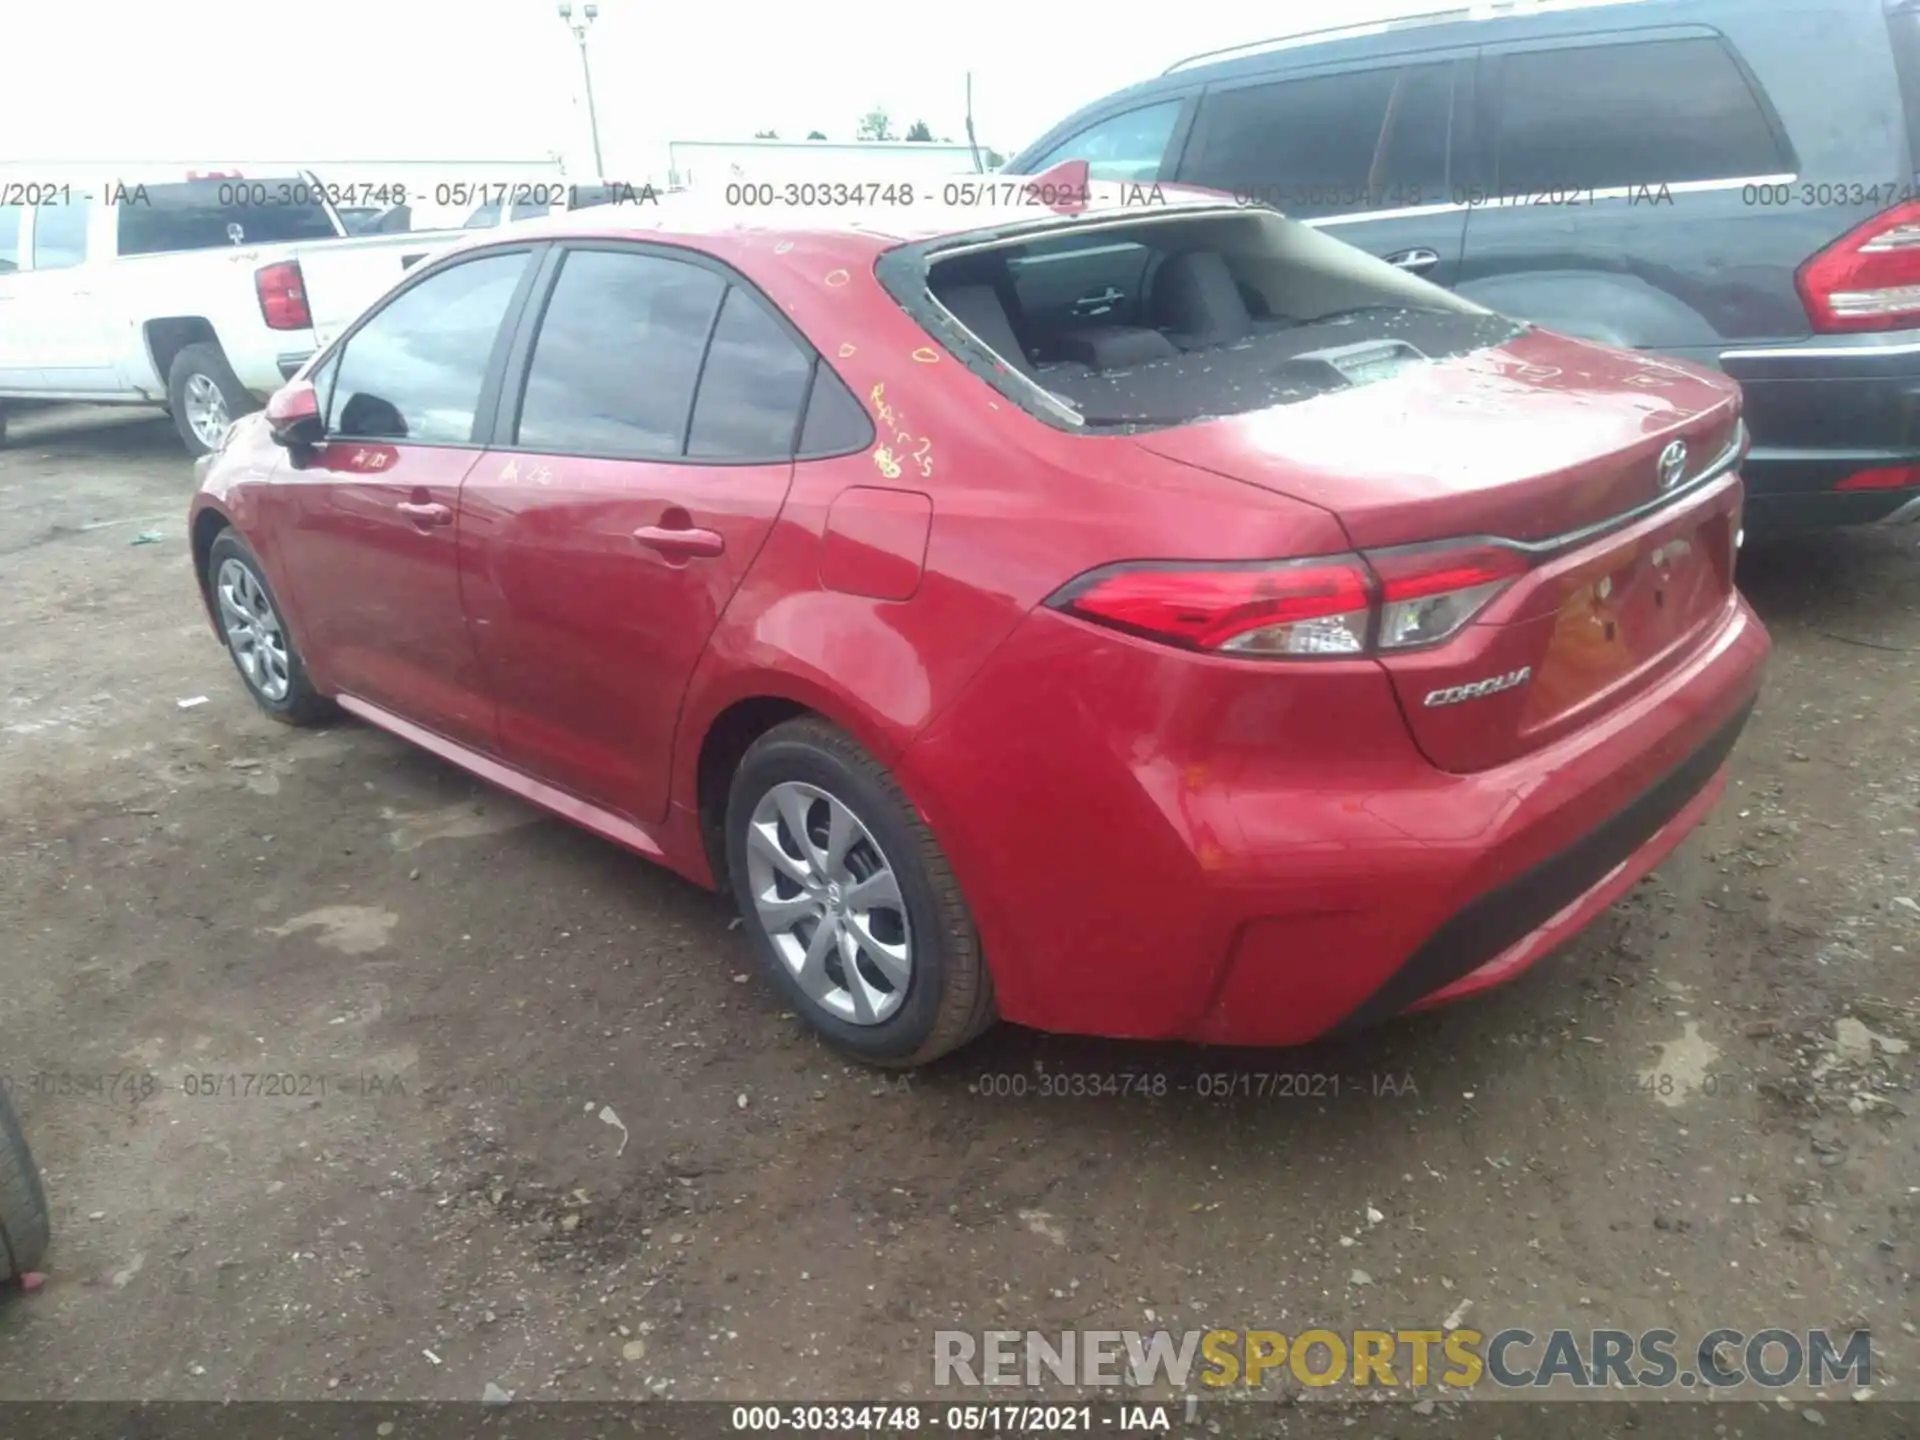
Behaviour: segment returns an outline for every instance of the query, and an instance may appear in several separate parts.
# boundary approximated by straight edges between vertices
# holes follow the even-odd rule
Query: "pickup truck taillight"
[[[1920,202],[1905,202],[1869,220],[1805,262],[1796,275],[1797,286],[1815,332],[1881,331],[1907,328],[1920,323]]]
[[[256,288],[262,313],[267,327],[276,330],[291,330],[311,328],[312,319],[304,289],[304,279],[298,261],[285,261],[262,267],[256,273]]]

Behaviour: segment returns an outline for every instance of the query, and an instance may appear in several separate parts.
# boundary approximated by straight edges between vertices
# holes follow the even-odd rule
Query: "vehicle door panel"
[[[491,752],[497,745],[492,708],[462,609],[458,520],[461,484],[483,453],[474,438],[505,363],[509,318],[532,285],[530,251],[519,249],[465,258],[402,290],[355,329],[315,375],[327,423],[328,440],[269,489],[273,538],[295,598],[300,639],[317,674],[328,687],[357,696],[471,748]]]
[[[106,315],[107,296],[101,292],[111,277],[109,260],[101,253],[102,219],[110,224],[111,215],[99,216],[93,198],[77,190],[56,201],[34,205],[29,221],[32,257],[29,267],[15,276],[14,298],[7,320],[18,329],[39,373],[38,389],[50,394],[111,396],[120,392],[114,336]]]
[[[302,640],[329,683],[471,748],[491,750],[494,744],[493,714],[466,631],[460,604],[458,539],[455,527],[461,482],[481,457],[476,450],[340,440],[317,447],[311,463],[297,474],[294,524],[281,549],[301,606]]]
[[[1043,242],[1030,248],[1027,254],[1010,261],[1008,266],[1023,316],[1035,332],[1046,332],[1088,323],[1127,325],[1143,323],[1146,270],[1153,251],[1141,244],[1090,244],[1083,238],[1067,248],[1056,242]]]
[[[653,247],[583,244],[556,251],[538,331],[522,335],[507,369],[519,398],[502,406],[497,446],[462,487],[461,520],[469,561],[463,583],[471,631],[497,705],[503,757],[542,781],[641,823],[666,815],[674,729],[686,686],[716,624],[772,528],[791,484],[795,433],[814,358],[741,374],[734,351],[742,324],[763,332],[782,323],[718,268]],[[708,458],[709,414],[764,432],[761,453]]]
[[[793,462],[720,468],[500,451],[489,452],[463,487],[461,523],[472,560],[464,580],[465,605],[490,691],[496,698],[501,752],[510,762],[552,785],[643,823],[665,815],[668,767],[680,698],[713,629],[771,528],[792,479]],[[652,548],[635,534],[658,529],[707,532],[719,538],[719,555],[681,555]]]

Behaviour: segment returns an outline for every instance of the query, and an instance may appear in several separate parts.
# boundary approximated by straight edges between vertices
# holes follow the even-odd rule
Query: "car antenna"
[[[972,77],[970,69],[965,76],[965,121],[969,144],[976,173],[984,173],[976,138],[973,116],[972,97]]]

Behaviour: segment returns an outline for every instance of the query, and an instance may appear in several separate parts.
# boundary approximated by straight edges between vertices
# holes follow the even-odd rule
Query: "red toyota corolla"
[[[192,553],[213,623],[259,704],[293,724],[341,707],[705,885],[730,886],[772,980],[830,1041],[879,1064],[925,1062],[1003,1017],[1043,1029],[1248,1044],[1292,1044],[1478,990],[1514,975],[1577,930],[1665,856],[1711,806],[1758,687],[1769,641],[1733,587],[1745,438],[1736,386],[1702,368],[1565,339],[1498,316],[1266,209],[1101,189],[1070,215],[1010,192],[996,208],[884,205],[846,214],[715,212],[682,197],[489,233],[418,268],[208,456],[192,511]]]

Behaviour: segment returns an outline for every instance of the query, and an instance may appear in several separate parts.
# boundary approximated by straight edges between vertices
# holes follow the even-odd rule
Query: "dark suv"
[[[1754,448],[1745,470],[1753,528],[1920,518],[1920,0],[1598,0],[1474,18],[1466,10],[1327,31],[1197,56],[1064,120],[1006,168],[1030,176],[1068,159],[1087,159],[1092,178],[1198,184],[1278,208],[1489,307],[1558,331],[1709,363],[1743,382]],[[1146,252],[1112,246],[1031,258],[1015,279],[1027,303],[1153,322],[1155,268]]]

